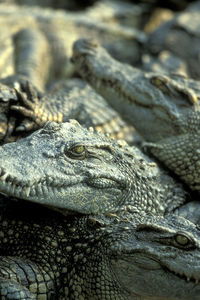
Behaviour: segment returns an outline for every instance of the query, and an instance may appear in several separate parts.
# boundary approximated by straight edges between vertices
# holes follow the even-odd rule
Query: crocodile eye
[[[181,246],[185,246],[189,244],[190,242],[190,240],[186,235],[182,234],[178,234],[175,236],[175,240],[177,243],[178,244]]]
[[[73,149],[72,149],[74,153],[78,154],[78,155],[83,153],[85,150],[85,146],[82,145],[78,146],[73,147]]]
[[[152,84],[158,87],[163,85],[163,82],[159,79],[161,78],[156,77],[152,77],[154,78],[150,78],[152,79],[150,80]]]
[[[77,145],[73,146],[68,150],[66,154],[70,157],[76,159],[84,159],[86,155],[86,147],[83,145]]]

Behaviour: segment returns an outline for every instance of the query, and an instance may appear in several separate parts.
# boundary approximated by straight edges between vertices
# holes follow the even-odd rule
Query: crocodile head
[[[78,124],[67,123],[60,125],[56,123],[48,123],[45,127],[30,136],[15,143],[9,143],[0,148],[1,156],[0,160],[1,172],[0,191],[12,196],[19,198],[26,199],[55,207],[74,211],[89,212],[98,212],[114,208],[117,202],[119,206],[124,197],[127,198],[130,190],[130,184],[123,173],[119,170],[113,160],[112,145],[105,139],[97,137],[84,129]]]
[[[150,141],[157,141],[161,139],[182,133],[188,128],[187,123],[182,117],[192,109],[199,109],[199,104],[198,100],[200,96],[199,82],[182,77],[184,76],[170,74],[170,76],[154,72],[146,72],[115,60],[109,53],[94,40],[85,38],[77,40],[73,46],[73,54],[72,59],[78,72],[94,88],[118,111],[131,123],[133,124],[140,134],[144,136],[145,140]]]
[[[182,188],[174,186],[173,181],[163,181],[163,188],[161,185],[162,177],[159,173],[157,165],[145,160],[139,150],[126,146],[119,142],[116,142],[103,135],[98,134],[84,128],[76,121],[72,121],[60,124],[49,122],[41,129],[24,139],[4,145],[0,149],[0,192],[15,197],[28,200],[49,206],[56,209],[61,209],[63,213],[68,212],[94,213],[111,212],[123,209],[128,205],[136,206],[140,209],[155,212],[159,211],[163,213],[173,197],[180,196],[181,202],[184,198]]]
[[[134,217],[134,221],[123,225],[121,231],[112,243],[111,260],[111,270],[115,275],[118,282],[129,295],[128,299],[139,299],[192,300],[200,300],[200,244],[199,240],[200,236],[200,228],[182,217],[172,215],[165,217],[152,216]]]

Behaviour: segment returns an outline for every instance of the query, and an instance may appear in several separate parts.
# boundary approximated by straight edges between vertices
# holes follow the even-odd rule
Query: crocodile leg
[[[97,131],[105,134],[109,134],[111,138],[120,139],[124,139],[131,144],[136,143],[141,139],[134,129],[134,127],[127,122],[114,110],[107,103],[102,97],[98,94],[84,81],[80,79],[70,79],[72,80],[58,82],[57,85],[53,86],[49,92],[45,93],[43,97],[39,96],[36,90],[30,83],[22,84],[21,87],[24,92],[16,90],[17,95],[21,105],[12,105],[11,109],[21,113],[22,117],[26,117],[29,121],[21,124],[17,129],[19,131],[28,131],[42,127],[48,121],[53,121],[59,123],[67,121],[70,119],[76,119],[82,125],[87,128],[93,127]]]

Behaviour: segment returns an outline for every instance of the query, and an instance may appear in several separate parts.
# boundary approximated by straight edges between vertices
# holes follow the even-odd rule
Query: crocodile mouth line
[[[118,83],[117,79],[108,79],[104,77],[104,78],[96,75],[90,67],[84,62],[82,66],[81,64],[81,73],[83,73],[83,77],[87,78],[88,83],[89,82],[93,82],[96,88],[99,89],[101,85],[106,86],[115,90],[115,92],[116,92],[127,101],[131,103],[132,101],[133,103],[133,99],[129,96],[123,91]]]
[[[164,272],[167,272],[173,275],[174,276],[178,277],[179,279],[183,280],[187,283],[191,283],[196,285],[200,285],[200,278],[198,279],[192,274],[193,275],[189,275],[185,273],[183,272],[185,271],[178,271],[173,269],[172,267],[161,261],[153,255],[151,254],[146,254],[146,258],[147,257],[152,260],[156,262],[161,267],[159,268],[164,270]],[[135,252],[138,253],[138,252],[139,251]]]
[[[102,84],[102,86],[103,88],[108,87],[111,89],[112,89],[125,101],[129,103],[135,103],[139,105],[137,106],[141,106],[145,108],[151,108],[151,104],[145,104],[138,101],[137,98],[134,97],[129,95],[121,86],[122,85],[118,83],[118,79],[112,79],[99,76],[98,77],[88,64],[84,61],[81,64],[81,72],[88,82],[92,82],[97,89],[99,89]]]
[[[64,194],[65,190],[69,188],[78,184],[85,184],[88,186],[92,186],[98,189],[105,189],[116,188],[120,190],[125,189],[125,182],[117,180],[114,180],[108,177],[98,177],[84,178],[86,177],[81,178],[76,176],[70,176],[70,181],[67,185],[65,181],[63,184],[55,182],[54,178],[46,176],[38,181],[30,183],[26,183],[21,181],[15,177],[11,176],[9,173],[5,172],[3,168],[0,168],[0,192],[5,193],[9,195],[20,199],[27,198],[27,199],[33,197],[46,196],[50,194],[60,193]]]
[[[19,180],[15,177],[12,176],[1,168],[0,169],[0,192],[19,198],[23,198],[25,197],[27,198],[42,195],[46,195],[50,193],[56,194],[55,193],[57,189],[57,192],[64,192],[64,188],[66,187],[68,188],[77,184],[81,181],[76,178],[71,179],[70,184],[62,184],[56,183],[54,179],[50,177],[46,176],[38,181],[36,181],[32,183],[26,183]]]
[[[122,99],[122,101],[132,105],[136,105],[137,107],[141,107],[145,109],[150,109],[152,112],[152,106],[159,109],[163,111],[167,114],[168,118],[174,122],[175,119],[176,121],[176,115],[172,112],[171,108],[158,103],[153,102],[153,105],[151,101],[148,103],[150,104],[140,101],[140,96],[138,97],[130,94],[127,89],[124,88],[123,84],[120,83],[120,79],[114,78],[113,79],[104,77],[103,76],[98,74],[98,77],[84,56],[83,56],[79,58],[80,62],[79,61],[80,69],[80,73],[86,80],[87,81],[92,83],[98,91],[101,87],[103,91],[107,88],[109,88],[111,93],[113,90],[116,94],[115,96]],[[158,116],[156,113],[156,118],[158,118]],[[144,97],[144,93],[143,91],[143,95]],[[130,85],[132,85],[131,82]],[[162,117],[161,120],[163,120]],[[141,93],[142,95],[142,90]]]
[[[166,266],[164,266],[163,269],[164,269],[168,272],[185,281],[188,283],[192,283],[196,285],[200,285],[200,279],[194,278],[194,277],[192,274],[191,276],[184,274],[186,273],[181,273],[177,271],[175,271]]]

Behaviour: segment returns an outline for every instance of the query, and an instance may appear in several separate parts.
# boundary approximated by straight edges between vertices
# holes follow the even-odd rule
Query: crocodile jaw
[[[105,49],[92,41],[88,39],[79,39],[74,43],[72,59],[79,74],[108,101],[111,106],[115,109],[136,128],[141,135],[147,140],[153,142],[165,137],[171,136],[181,130],[183,128],[179,124],[181,109],[173,100],[169,93],[163,93],[162,90],[153,84],[156,78],[160,79],[156,73],[145,73],[139,69],[133,67],[119,62],[112,58]],[[174,89],[174,93],[178,94],[178,89],[177,91],[174,86],[170,89]],[[162,81],[168,81],[165,77]],[[186,100],[184,104],[187,105]],[[152,136],[152,130],[154,133]]]
[[[85,178],[80,176],[71,176],[70,182],[65,181],[59,184],[53,181],[53,178],[47,177],[40,181],[25,182],[13,177],[6,173],[1,168],[0,181],[0,192],[13,197],[30,201],[45,205],[53,209],[61,211],[64,215],[72,212],[79,213],[96,213],[96,214],[108,211],[111,212],[116,210],[117,201],[122,197],[122,193],[123,187],[118,182],[102,177],[85,180]]]
[[[177,300],[198,300],[200,293],[200,280],[199,276],[195,278],[194,276],[186,274],[187,270],[183,271],[177,268],[176,272],[173,269],[173,262],[171,262],[171,265],[166,266],[167,259],[164,259],[162,263],[158,258],[154,258],[143,253],[137,253],[137,252],[130,255],[123,254],[125,258],[121,258],[112,259],[111,262],[113,271],[117,279],[121,286],[126,289],[128,293],[134,296],[139,295],[141,297],[145,297],[145,299],[152,299]],[[142,260],[140,262],[139,256]]]
[[[64,123],[61,125],[54,123],[50,123],[30,136],[15,143],[6,144],[0,148],[0,192],[4,193],[13,197],[23,199],[45,205],[56,209],[60,209],[65,213],[69,211],[81,213],[100,213],[110,211],[112,212],[126,204],[126,199],[129,199],[130,187],[126,182],[126,176],[119,169],[117,164],[113,160],[113,155],[110,150],[104,150],[105,146],[109,148],[109,142],[103,137],[92,135],[83,127],[69,123]],[[92,154],[85,159],[81,160],[74,159],[66,154],[68,150],[74,143],[81,142],[81,137],[83,145],[88,145],[88,152]],[[98,159],[97,152],[100,158]]]

